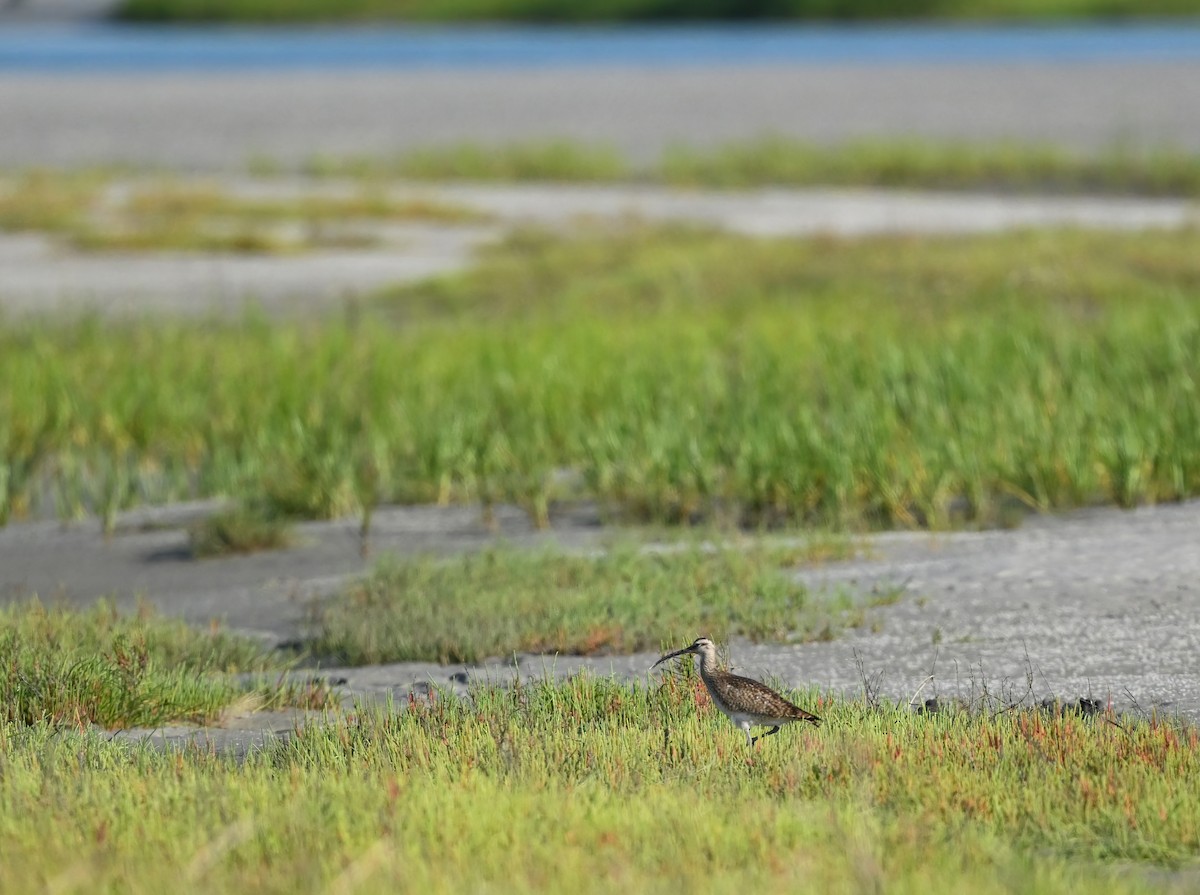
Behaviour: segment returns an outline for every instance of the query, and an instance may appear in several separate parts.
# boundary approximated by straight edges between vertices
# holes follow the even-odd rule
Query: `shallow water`
[[[939,25],[848,26],[744,25],[538,27],[521,26],[411,26],[280,28],[138,26],[85,23],[0,26],[0,72],[126,72],[321,69],[415,69],[534,68],[594,66],[737,66],[818,63],[850,63],[1074,62],[1200,59],[1200,19],[1192,22],[1039,26]]]

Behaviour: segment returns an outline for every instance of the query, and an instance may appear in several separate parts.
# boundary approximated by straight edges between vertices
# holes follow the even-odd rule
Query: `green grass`
[[[189,536],[193,555],[198,558],[205,558],[286,548],[294,543],[294,534],[287,520],[253,507],[239,507],[206,518],[190,527]]]
[[[558,500],[596,499],[608,518],[677,523],[711,519],[751,525],[817,524],[850,529],[996,523],[1013,499],[1036,509],[1173,500],[1200,493],[1200,407],[1194,395],[1200,344],[1200,262],[1195,231],[1110,234],[1034,232],[983,237],[757,241],[691,230],[626,226],[572,238],[522,233],[490,254],[477,270],[382,297],[376,311],[336,320],[293,324],[10,322],[0,330],[0,449],[0,522],[32,512],[36,495],[49,495],[64,518],[88,511],[109,519],[121,506],[222,494],[308,517],[342,516],[382,502],[519,502],[544,524]]]
[[[84,251],[187,251],[283,254],[322,249],[371,246],[378,240],[370,225],[381,220],[427,220],[459,224],[479,220],[480,215],[447,204],[419,198],[396,200],[366,186],[347,196],[300,195],[292,198],[257,198],[235,195],[217,186],[118,175],[104,172],[67,173],[38,170],[0,176],[0,230],[47,232],[71,248]]]
[[[212,722],[234,702],[245,706],[286,705],[312,701],[302,688],[285,683],[255,687],[243,686],[227,676],[236,672],[281,672],[286,667],[281,657],[273,655],[255,642],[217,629],[198,631],[181,622],[159,618],[145,606],[135,615],[123,615],[104,602],[87,612],[47,608],[36,602],[0,609],[0,720],[25,725],[45,722],[53,726],[95,724],[110,728],[153,726],[169,721]]]
[[[767,185],[806,186],[867,186],[1067,194],[1200,195],[1200,158],[1195,153],[1164,148],[1146,151],[1116,145],[1098,153],[1077,153],[1052,146],[993,142],[983,144],[911,140],[865,140],[836,145],[818,145],[781,137],[767,137],[707,151],[678,146],[667,150],[653,174],[654,178],[673,185],[739,188]]]
[[[563,140],[515,143],[496,147],[467,143],[417,149],[391,159],[319,156],[312,158],[304,167],[305,172],[316,177],[349,176],[370,178],[393,177],[424,180],[551,181],[620,181],[632,179],[638,174],[617,150],[603,145],[592,145]]]
[[[995,142],[982,143],[918,140],[859,140],[836,144],[817,144],[780,136],[766,136],[710,149],[672,146],[651,164],[635,164],[611,147],[560,140],[492,146],[468,143],[418,149],[391,157],[317,157],[304,166],[305,173],[316,176],[348,176],[379,180],[397,177],[431,180],[642,182],[679,186],[716,188],[854,186],[961,190],[968,189],[1045,194],[1115,194],[1200,196],[1200,158],[1194,152],[1166,147],[1142,148],[1119,145],[1084,154],[1049,145]]]
[[[1200,14],[1196,0],[983,0],[911,0],[901,6],[880,0],[688,0],[577,0],[379,0],[171,0],[124,0],[116,14],[127,19],[161,21],[255,21],[260,22],[397,20],[404,21],[462,21],[603,22],[693,20],[765,20],[968,19],[1040,19],[1183,16]]]
[[[831,639],[845,626],[865,623],[864,609],[847,599],[817,600],[784,574],[798,564],[852,554],[847,542],[815,539],[801,546],[732,545],[707,550],[695,545],[659,553],[644,553],[629,545],[592,557],[550,551],[531,554],[504,548],[450,559],[430,557],[388,560],[335,601],[318,610],[320,633],[309,647],[314,654],[352,665],[423,659],[445,663],[470,662],[521,652],[584,654],[625,653],[658,648],[664,638],[690,641],[700,631],[722,640],[730,634],[784,641]]]
[[[190,251],[277,254],[378,245],[380,221],[424,220],[450,224],[478,222],[482,216],[465,208],[432,199],[388,197],[392,180],[448,180],[655,183],[687,188],[866,186],[924,189],[976,189],[1026,193],[1200,196],[1200,156],[1180,150],[1113,147],[1098,153],[1078,154],[1050,146],[912,141],[861,141],[838,145],[817,145],[780,137],[765,137],[708,150],[674,146],[652,165],[635,165],[611,147],[562,140],[489,146],[468,143],[418,149],[390,158],[315,157],[303,166],[305,175],[321,178],[350,178],[359,182],[343,195],[303,194],[273,198],[233,193],[214,184],[150,178],[114,171],[55,172],[44,169],[0,175],[0,230],[45,232],[78,251]],[[250,163],[256,177],[285,173],[284,166],[259,158]]]
[[[740,732],[714,711],[692,677],[632,687],[584,676],[567,683],[476,690],[471,700],[414,701],[404,713],[365,710],[253,756],[243,765],[201,753],[166,756],[79,736],[48,736],[42,728],[0,725],[0,838],[6,889],[156,892],[182,884],[212,892],[672,892],[684,889],[718,892],[1185,892],[1194,884],[1200,845],[1200,807],[1189,786],[1200,771],[1200,743],[1195,732],[1160,723],[1114,723],[1025,712],[923,716],[802,694],[797,698],[827,718],[820,730],[788,728],[750,753]]]

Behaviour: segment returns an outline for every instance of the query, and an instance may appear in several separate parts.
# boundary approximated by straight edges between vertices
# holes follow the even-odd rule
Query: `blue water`
[[[90,25],[0,26],[0,72],[130,72],[323,69],[522,68],[617,65],[667,66],[758,65],[789,63],[922,63],[1156,60],[1200,60],[1200,22],[1065,26],[846,26],[488,27],[233,28]]]

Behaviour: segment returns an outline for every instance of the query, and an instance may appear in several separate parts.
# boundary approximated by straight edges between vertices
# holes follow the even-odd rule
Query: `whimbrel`
[[[717,668],[716,647],[707,637],[700,637],[689,646],[664,655],[653,667],[678,656],[689,654],[699,656],[699,674],[715,705],[737,726],[745,732],[751,747],[758,739],[777,733],[782,725],[797,721],[806,721],[815,725],[822,724],[822,719],[800,708],[761,682]],[[752,726],[768,726],[772,729],[757,737],[751,735]]]

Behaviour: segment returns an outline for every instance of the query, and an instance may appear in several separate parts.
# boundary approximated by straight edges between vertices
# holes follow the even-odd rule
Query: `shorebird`
[[[685,654],[698,655],[700,676],[717,708],[745,733],[751,747],[759,739],[777,733],[782,725],[802,720],[819,726],[823,720],[797,706],[759,681],[717,668],[716,645],[707,637],[700,637],[689,646],[664,655],[652,667]],[[770,726],[770,730],[756,737],[750,733],[753,726]]]

